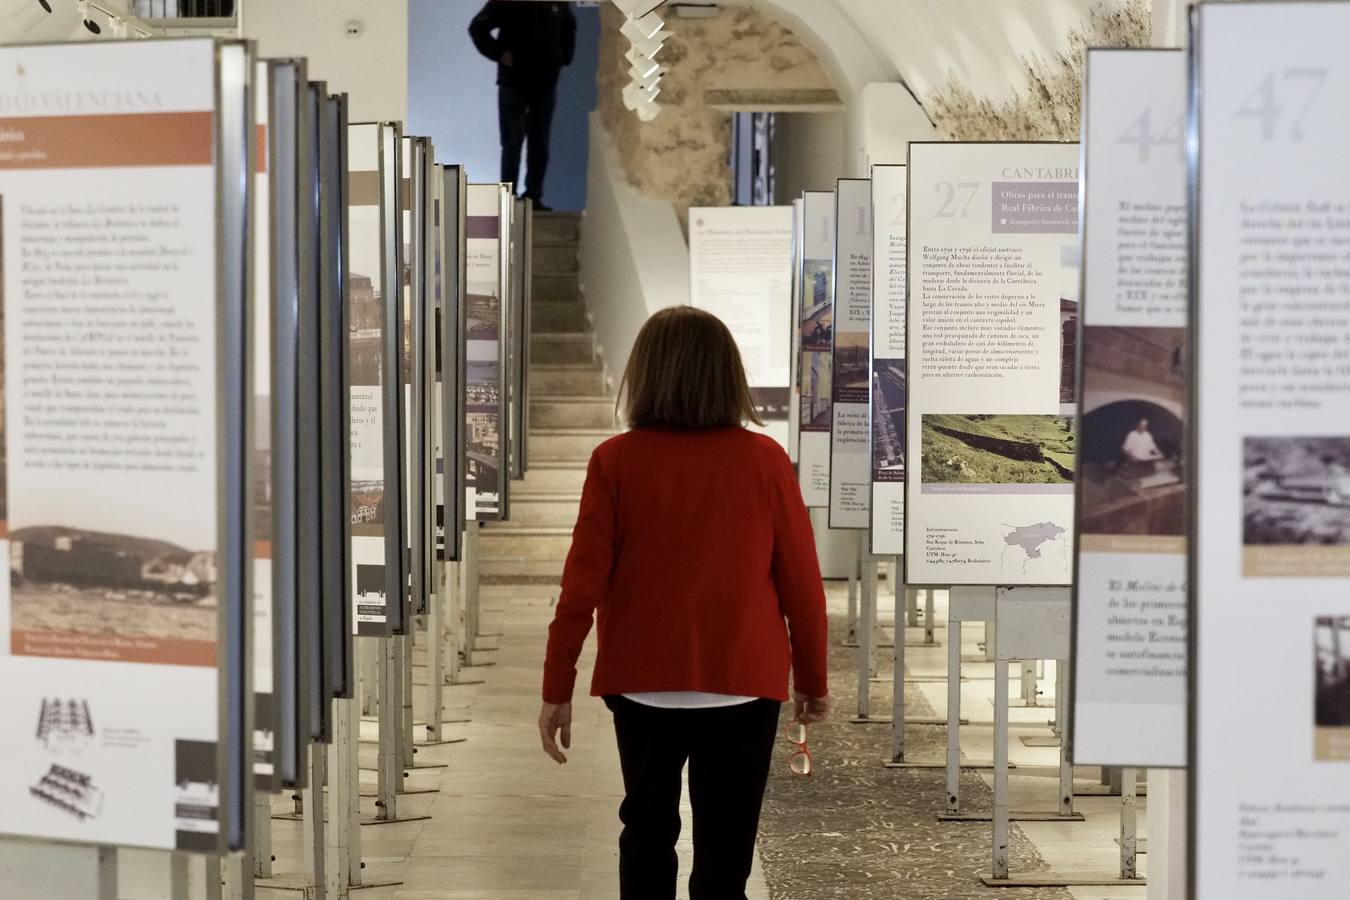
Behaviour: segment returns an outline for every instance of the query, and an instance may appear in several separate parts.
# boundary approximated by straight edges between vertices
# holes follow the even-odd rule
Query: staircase
[[[485,525],[480,535],[480,574],[494,582],[558,580],[570,542],[589,456],[597,445],[615,433],[614,399],[609,394],[579,286],[578,250],[580,213],[535,213],[533,231],[530,371],[529,468],[524,479],[511,484],[511,521]]]

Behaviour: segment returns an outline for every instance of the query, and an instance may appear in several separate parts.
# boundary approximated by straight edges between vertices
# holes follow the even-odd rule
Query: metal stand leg
[[[402,700],[396,681],[391,675],[400,665],[396,645],[396,638],[379,638],[381,654],[378,719],[377,794],[377,819],[389,821],[397,820],[397,794],[402,781],[403,765],[398,741],[399,733],[398,721]]]
[[[406,773],[414,766],[416,749],[415,744],[411,675],[411,659],[414,640],[415,626],[410,625],[408,635],[395,637],[396,646],[399,656],[398,672],[400,701],[399,724],[399,735],[400,755],[403,765],[400,775],[399,791],[406,791]]]
[[[327,841],[325,831],[325,809],[323,801],[326,768],[324,751],[321,745],[311,744],[308,749],[308,762],[309,768],[307,784],[303,791],[304,814],[302,843],[309,885],[312,889],[313,900],[326,900],[325,886],[326,882],[325,851]]]
[[[992,879],[1007,879],[1009,872],[1008,848],[1009,844],[1008,758],[1009,748],[1009,695],[1008,665],[1000,663],[995,666],[995,708],[993,814],[993,840]]]
[[[875,600],[877,588],[876,565],[874,561],[863,559],[861,585],[859,618],[860,628],[858,635],[859,646],[858,657],[858,704],[857,719],[866,720],[870,717],[870,675],[873,665],[874,644]]]
[[[334,700],[332,707],[334,741],[328,749],[329,788],[326,802],[328,823],[326,850],[325,885],[330,900],[347,900],[351,888],[361,884],[359,817],[357,794],[357,744],[359,733],[359,721],[354,708],[355,700]]]
[[[1137,771],[1133,769],[1123,769],[1122,777],[1120,836],[1120,878],[1125,879],[1134,879],[1138,877],[1137,854]]]
[[[254,792],[254,799],[253,874],[255,878],[265,879],[272,877],[274,857],[272,849],[270,794],[264,791],[259,790]]]
[[[1036,661],[1022,661],[1021,666],[1021,699],[1026,707],[1038,707],[1038,692],[1037,665]]]
[[[901,569],[900,559],[897,557],[895,564],[896,575],[893,579],[895,630],[893,645],[893,670],[892,685],[893,693],[891,738],[892,736],[891,763],[905,763],[905,720],[906,712],[905,689],[905,647],[904,620],[906,591],[902,585],[898,576]]]
[[[174,898],[188,898],[191,893],[191,881],[189,867],[190,857],[187,853],[173,852],[170,859],[170,895]]]
[[[118,862],[117,847],[99,847],[97,851],[97,873],[96,877],[97,887],[97,895],[96,900],[118,900]]]
[[[925,590],[925,613],[924,626],[925,630],[924,643],[927,647],[936,645],[935,636],[936,619],[935,612],[935,590],[931,588]]]
[[[1065,818],[1074,816],[1073,799],[1073,771],[1070,741],[1065,731],[1060,734],[1059,761],[1060,768],[1059,781],[1060,798],[1059,803],[1059,814]],[[1057,660],[1056,665],[1056,674],[1057,684],[1062,684],[1068,671],[1068,660]],[[1067,692],[1057,690],[1056,709]]]
[[[428,681],[426,694],[425,735],[427,742],[438,742],[442,740],[443,722],[443,687],[445,683],[444,649],[445,641],[444,628],[445,584],[443,580],[434,595],[429,596],[426,638],[428,658]]]
[[[961,811],[960,796],[960,746],[961,676],[961,644],[962,622],[949,617],[947,638],[948,642],[947,755],[946,766],[947,794],[945,811],[947,815],[959,815]]]
[[[860,585],[862,545],[860,540],[855,539],[855,554],[851,564],[848,585],[847,631],[844,641],[845,646],[856,646],[858,642],[857,632],[858,618],[858,596]]]

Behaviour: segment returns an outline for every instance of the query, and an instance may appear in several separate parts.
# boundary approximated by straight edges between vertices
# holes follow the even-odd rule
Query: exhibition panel
[[[398,361],[401,330],[395,327],[393,339],[386,333],[402,319],[399,284],[397,218],[398,126],[388,123],[362,123],[349,126],[349,267],[351,471],[351,580],[358,635],[381,636],[401,632],[403,604],[400,522],[399,433],[398,398],[401,394]]]
[[[788,451],[790,460],[795,464],[799,463],[801,407],[800,373],[801,353],[799,324],[801,320],[802,281],[799,275],[803,242],[803,201],[799,198],[793,201],[793,235],[791,269],[791,302],[789,364],[789,383],[790,387],[788,417]]]
[[[321,473],[320,388],[320,317],[321,271],[320,182],[321,107],[326,91],[311,80],[302,86],[298,124],[299,167],[298,171],[299,203],[297,214],[300,283],[298,317],[296,414],[297,426],[297,586],[305,705],[308,715],[306,734],[311,741],[327,741],[330,731],[324,622],[322,539]]]
[[[327,689],[332,698],[350,698],[354,689],[353,628],[350,567],[351,509],[349,438],[351,409],[348,386],[350,347],[348,245],[348,98],[342,94],[323,97],[321,138],[319,359],[321,368],[319,404],[321,439],[319,466],[321,471],[321,539],[323,623]]]
[[[832,369],[834,277],[835,199],[833,192],[807,191],[802,198],[803,239],[798,261],[798,278],[801,301],[798,323],[800,413],[798,475],[804,503],[811,508],[829,508],[829,468],[832,392],[831,387]]]
[[[0,166],[4,245],[4,542],[11,573],[0,589],[0,712],[9,723],[37,722],[37,727],[0,730],[0,832],[59,840],[215,852],[242,845],[253,754],[248,658],[251,494],[244,467],[248,393],[248,199],[254,183],[253,63],[243,45],[184,39],[150,44],[54,45],[0,49],[0,93],[33,99],[3,112],[6,147]],[[81,103],[113,87],[119,104]]]
[[[505,317],[508,306],[503,300],[508,283],[504,276],[509,250],[509,208],[510,196],[501,183],[467,185],[465,226],[466,310],[466,519],[470,521],[494,521],[503,518],[503,496],[507,479],[504,362]]]
[[[907,168],[903,165],[873,165],[872,170],[872,261],[870,311],[870,377],[871,551],[875,555],[898,556],[904,553],[904,518],[906,374],[906,306]]]
[[[270,241],[267,252],[269,292],[263,296],[269,305],[270,343],[263,366],[261,348],[255,360],[255,379],[269,375],[271,403],[268,414],[271,451],[269,484],[272,528],[270,583],[273,603],[272,672],[277,728],[274,738],[276,774],[281,784],[296,786],[303,782],[308,697],[297,583],[297,470],[299,463],[297,440],[297,406],[298,316],[300,291],[298,209],[300,195],[298,127],[301,86],[305,83],[303,61],[288,60],[269,63],[270,104],[267,141],[270,188],[267,197]],[[255,255],[255,263],[262,272],[260,259]]]
[[[1077,764],[1184,767],[1186,752],[1186,568],[1184,463],[1186,299],[1185,56],[1180,50],[1092,50],[1087,54],[1083,119],[1083,277],[1077,458],[1077,544],[1074,592],[1073,754]]]
[[[1350,631],[1350,380],[1345,360],[1350,359],[1350,200],[1344,150],[1350,143],[1350,72],[1343,41],[1350,28],[1350,4],[1339,2],[1203,3],[1193,11],[1190,99],[1191,274],[1190,511],[1191,897],[1200,900],[1288,897],[1316,900],[1344,897],[1350,875],[1350,668],[1344,651]]]
[[[694,207],[689,210],[690,305],[709,311],[725,322],[738,343],[757,412],[764,421],[764,430],[786,448],[789,393],[793,222],[791,206],[719,208]]]
[[[445,165],[441,171],[440,289],[439,304],[438,404],[441,426],[439,430],[442,452],[437,458],[437,467],[441,475],[442,500],[436,514],[438,529],[442,534],[442,551],[444,560],[457,561],[462,558],[466,495],[465,491],[466,453],[466,353],[466,239],[467,181],[464,168],[458,165]]]
[[[428,274],[427,260],[429,167],[434,164],[426,138],[405,136],[401,142],[403,171],[399,192],[402,217],[404,259],[400,277],[404,320],[402,344],[401,376],[404,416],[404,471],[408,537],[404,548],[409,581],[411,614],[425,615],[428,573],[426,569],[428,558],[425,526],[428,483],[426,479],[427,439],[425,371]]]
[[[866,529],[870,521],[868,438],[870,425],[869,394],[870,329],[872,294],[872,183],[865,179],[840,179],[836,186],[832,348],[832,396],[828,525],[836,529]]]
[[[1069,585],[1074,497],[1074,362],[1078,285],[1078,145],[1037,143],[910,143],[908,176],[908,321],[906,458],[921,464],[906,480],[904,580],[911,585]]]
[[[273,542],[273,452],[271,435],[272,401],[272,338],[271,243],[272,239],[270,141],[274,138],[269,125],[271,98],[270,63],[262,60],[255,65],[254,94],[257,148],[253,187],[250,237],[253,243],[253,303],[251,324],[253,395],[251,439],[250,478],[253,485],[252,525],[253,529],[252,631],[254,736],[253,745],[254,789],[268,791],[279,788],[275,755],[279,722],[273,675],[274,595],[272,588]]]
[[[509,314],[512,338],[509,345],[509,387],[508,404],[510,411],[509,467],[511,479],[523,479],[527,465],[528,415],[527,387],[530,352],[528,307],[530,290],[532,261],[530,250],[534,206],[526,198],[516,198],[513,203],[510,237],[510,305]]]

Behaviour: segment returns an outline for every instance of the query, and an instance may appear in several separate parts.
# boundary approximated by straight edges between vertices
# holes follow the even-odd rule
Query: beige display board
[[[727,325],[738,344],[757,411],[765,423],[764,431],[788,448],[788,406],[790,401],[791,297],[793,246],[793,214],[791,206],[762,207],[697,207],[689,209],[690,261],[690,305],[713,313]]]
[[[1350,30],[1350,2],[1204,3],[1193,10],[1190,90],[1191,284],[1191,558],[1190,778],[1191,882],[1187,895],[1195,900],[1338,899],[1350,892],[1350,455],[1350,172],[1345,159],[1350,140],[1350,67],[1344,45]]]
[[[349,126],[349,315],[350,345],[349,358],[351,486],[351,576],[356,634],[366,636],[383,636],[401,632],[403,625],[403,574],[401,430],[400,400],[402,392],[399,363],[402,335],[399,192],[401,177],[401,135],[397,125],[389,123],[357,123]]]
[[[802,239],[798,262],[799,297],[798,336],[799,445],[798,474],[803,500],[810,508],[829,508],[829,453],[832,395],[832,343],[834,304],[834,226],[835,204],[833,192],[807,191],[802,196]]]
[[[511,197],[506,185],[493,183],[468,185],[466,201],[466,399],[466,518],[470,521],[499,521],[504,515],[504,495],[507,488],[507,399],[504,340],[507,336],[509,235],[511,214]]]
[[[1078,144],[1045,143],[911,143],[909,157],[908,322],[906,459],[918,463],[907,470],[905,512],[906,582],[921,585],[1067,585],[1070,579],[1073,515],[1074,416],[1073,347],[1078,291]]]
[[[3,438],[0,442],[0,549],[10,566],[0,588],[0,771],[0,832],[55,840],[216,853],[241,846],[252,777],[251,673],[246,666],[251,566],[251,494],[244,469],[252,394],[246,364],[249,251],[246,227],[254,161],[253,63],[244,44],[197,40],[6,47],[0,50],[0,251],[3,261]]]
[[[834,313],[832,344],[832,395],[828,524],[830,528],[860,530],[870,526],[870,467],[869,462],[870,406],[870,333],[872,290],[872,186],[868,179],[841,179],[836,183]]]
[[[872,253],[870,375],[870,463],[871,467],[870,530],[871,550],[874,555],[898,556],[904,553],[904,500],[906,464],[904,440],[906,425],[906,316],[907,168],[903,165],[873,165],[872,170]]]
[[[1186,74],[1182,50],[1089,50],[1083,112],[1083,284],[1079,382],[1081,387],[1076,472],[1078,515],[1074,602],[1072,751],[1075,763],[1150,768],[1186,765],[1186,692],[1185,381],[1187,227],[1184,133]]]

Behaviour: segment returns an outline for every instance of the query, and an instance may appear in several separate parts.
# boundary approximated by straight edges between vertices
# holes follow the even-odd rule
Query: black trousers
[[[556,101],[556,82],[547,82],[539,85],[499,84],[499,116],[501,151],[501,180],[515,185],[520,190],[520,166],[523,147],[528,146],[526,181],[523,194],[537,200],[542,199],[546,171],[548,165],[551,127]]]
[[[777,733],[780,702],[763,699],[735,706],[705,709],[664,709],[642,705],[618,695],[604,698],[613,714],[626,794],[621,807],[620,880],[622,900],[675,900],[678,863],[675,845],[681,830],[679,809],[684,765],[688,762],[693,824],[694,862],[689,884],[690,900],[746,900],[745,887],[752,867],[761,808]]]

